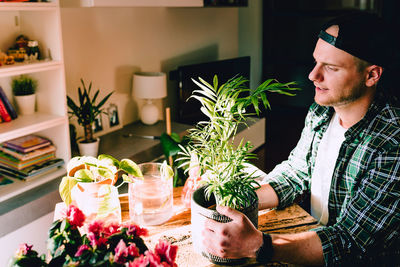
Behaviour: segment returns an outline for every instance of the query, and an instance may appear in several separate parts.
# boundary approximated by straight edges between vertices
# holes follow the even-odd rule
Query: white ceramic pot
[[[36,94],[31,94],[33,95],[15,96],[14,97],[16,102],[18,113],[21,115],[30,115],[34,113],[35,111],[36,98]]]
[[[80,154],[80,155],[85,156],[90,156],[97,157],[99,148],[99,143],[100,139],[96,137],[96,141],[91,143],[84,143],[80,142],[83,140],[78,140],[78,146]]]

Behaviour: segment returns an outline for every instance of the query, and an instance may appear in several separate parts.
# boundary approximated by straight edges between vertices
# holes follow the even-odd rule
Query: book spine
[[[30,152],[24,153],[19,152],[16,150],[0,145],[0,151],[1,151],[18,159],[22,161],[25,161],[39,156],[48,153],[53,152],[57,149],[52,145],[49,145],[49,146],[37,149]]]
[[[22,153],[27,153],[32,151],[36,149],[37,149],[51,145],[51,142],[49,141],[47,141],[43,143],[33,146],[29,147],[22,147],[18,145],[13,144],[6,141],[6,142],[3,143],[2,146],[15,150]]]
[[[12,120],[10,115],[7,110],[2,100],[0,98],[0,114],[2,118],[5,122],[8,122]]]
[[[17,113],[16,111],[10,102],[1,86],[0,87],[0,98],[3,102],[12,119],[16,119],[17,117]]]

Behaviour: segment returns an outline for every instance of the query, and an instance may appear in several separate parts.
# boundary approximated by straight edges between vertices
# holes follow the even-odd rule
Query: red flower
[[[139,249],[137,248],[135,243],[132,243],[131,245],[127,247],[127,252],[128,256],[134,258],[138,256],[139,256]]]
[[[94,237],[99,237],[102,232],[103,232],[104,226],[103,222],[100,220],[95,220],[88,225],[87,230],[88,233],[92,233],[96,236]]]
[[[161,262],[165,262],[168,263],[169,266],[173,266],[176,256],[178,247],[176,245],[172,245],[168,242],[164,240],[159,240],[159,243],[156,245],[154,250],[156,254],[160,257],[161,261]]]
[[[128,251],[125,242],[121,239],[118,244],[115,248],[114,262],[119,264],[123,264],[126,262],[126,258],[128,255]]]
[[[78,250],[75,254],[74,256],[76,257],[80,257],[84,251],[89,250],[90,248],[88,245],[84,244],[82,245],[78,248]]]
[[[82,227],[85,220],[85,216],[81,210],[75,206],[73,205],[69,205],[68,207],[66,217],[67,215],[67,219],[71,225],[75,227]]]
[[[104,226],[103,231],[104,235],[107,236],[111,236],[111,235],[116,233],[119,232],[120,226],[120,225],[116,223],[112,223],[106,226]]]
[[[149,260],[149,266],[152,267],[159,267],[161,264],[161,260],[159,256],[155,253],[149,250],[148,249],[145,253],[146,258]]]
[[[139,255],[141,256],[137,258],[133,261],[129,262],[128,267],[147,267],[149,263],[149,262],[148,258],[143,255]]]

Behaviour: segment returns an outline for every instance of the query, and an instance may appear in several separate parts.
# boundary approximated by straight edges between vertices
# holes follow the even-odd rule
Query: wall
[[[26,243],[29,245],[33,245],[33,249],[37,251],[39,255],[46,254],[47,248],[46,250],[47,245],[46,242],[48,234],[48,229],[50,229],[54,216],[54,211],[44,216],[25,225],[17,230],[6,235],[0,238],[0,266],[8,266],[8,260],[12,257],[19,247],[20,244]]]
[[[143,103],[132,100],[131,93],[132,74],[137,71],[163,71],[167,73],[182,64],[190,64],[207,61],[230,58],[238,56],[238,25],[239,21],[238,8],[174,8],[154,7],[150,8],[62,8],[61,12],[67,92],[72,98],[77,99],[77,88],[80,84],[80,77],[87,82],[92,81],[94,89],[101,88],[100,98],[109,92],[116,91],[109,102],[118,104],[118,111],[124,125],[134,121],[138,119],[138,107]],[[171,106],[173,118],[175,113],[173,107],[176,100],[173,82],[168,82],[168,99],[156,103],[160,106]],[[103,133],[108,131],[108,122],[107,117],[103,116]],[[164,115],[160,114],[160,120]]]
[[[252,88],[256,88],[261,82],[262,72],[262,0],[252,0],[248,2],[248,8],[239,8],[239,32],[238,36],[239,50],[239,56],[251,56],[251,63],[250,84]]]

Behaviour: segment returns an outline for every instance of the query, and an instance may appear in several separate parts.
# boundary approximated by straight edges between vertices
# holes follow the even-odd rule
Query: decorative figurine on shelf
[[[25,59],[27,52],[27,46],[29,39],[24,35],[21,35],[17,36],[15,44],[11,47],[9,49],[7,52],[8,55],[13,57],[13,59],[17,62],[23,62]]]
[[[16,39],[15,44],[7,50],[8,55],[13,57],[16,62],[33,61],[40,59],[40,53],[39,49],[38,42],[37,40],[30,40],[27,36],[23,35],[19,35]]]
[[[27,50],[27,54],[29,62],[30,61],[35,61],[39,59],[40,59],[40,53],[38,45],[38,41],[34,40],[30,40],[29,42],[28,40]]]
[[[13,56],[7,56],[5,59],[4,63],[6,64],[4,65],[11,65],[15,63],[14,58]]]

